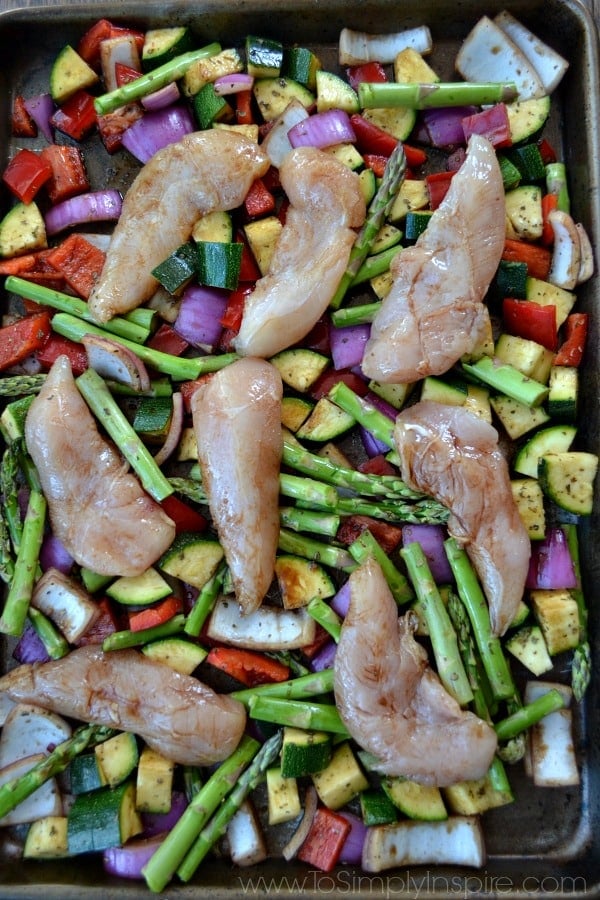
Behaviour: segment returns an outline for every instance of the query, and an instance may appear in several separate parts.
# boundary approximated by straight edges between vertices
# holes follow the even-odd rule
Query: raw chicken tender
[[[414,246],[403,250],[394,257],[391,266],[393,284],[372,324],[371,334],[365,348],[362,369],[366,376],[386,383],[409,383],[430,375],[439,375],[447,371],[465,354],[470,352],[491,333],[488,309],[481,303],[500,262],[505,240],[505,204],[502,177],[494,149],[485,138],[475,135],[469,141],[467,159],[453,177],[448,192]]]
[[[356,235],[353,229],[363,225],[366,210],[358,176],[329,154],[315,148],[303,147],[288,152],[280,168],[280,180],[290,202],[284,226],[278,240],[267,275],[258,280],[255,288],[246,299],[241,328],[233,343],[236,351],[243,356],[269,357],[304,338],[326,310],[344,273]]]
[[[466,409],[423,400],[398,413],[394,432],[402,476],[409,486],[432,496],[451,510],[447,529],[466,550],[479,577],[489,604],[492,627],[496,634],[502,634],[513,620],[524,591],[531,549],[529,537],[513,497],[507,463],[498,446],[498,435],[496,429]]]
[[[492,727],[471,712],[462,709],[446,690],[428,663],[426,649],[413,638],[417,617],[411,612],[399,618],[398,609],[379,564],[370,558],[350,575],[350,606],[343,623],[334,663],[334,688],[337,707],[348,731],[357,743],[378,758],[377,770],[388,775],[403,776],[423,784],[445,786],[465,780],[477,779],[486,774],[495,752],[498,740]]]
[[[145,491],[113,444],[108,442],[99,432],[92,414],[77,388],[67,356],[61,356],[54,363],[40,392],[31,405],[26,419],[25,432],[27,448],[37,468],[48,507],[53,531],[77,563],[103,575],[139,575],[154,563],[171,544],[175,536],[175,524]]]
[[[207,130],[190,134],[157,152],[141,170],[126,194],[121,215],[113,233],[102,272],[88,300],[89,310],[97,321],[102,323],[136,308],[154,293],[159,284],[150,272],[190,237],[194,223],[200,217],[214,211],[234,209],[241,205],[253,181],[265,173],[269,166],[268,158],[255,142],[239,134],[223,130]]]

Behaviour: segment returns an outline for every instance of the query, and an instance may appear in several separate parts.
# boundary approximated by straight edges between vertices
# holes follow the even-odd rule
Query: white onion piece
[[[168,434],[160,450],[155,454],[154,459],[157,465],[161,465],[168,459],[178,446],[182,433],[184,416],[183,399],[181,392],[174,392],[172,396],[173,407]]]
[[[241,616],[239,605],[231,596],[218,598],[212,611],[207,630],[208,638],[241,647],[274,651],[303,647],[314,641],[316,632],[315,621],[303,608],[287,610],[277,607],[262,606],[254,612]]]
[[[565,59],[529,30],[526,26],[507,11],[504,10],[494,17],[494,22],[517,46],[525,55],[536,71],[542,83],[546,94],[551,94],[559,84],[569,65]]]
[[[529,732],[529,754],[527,771],[537,786],[544,787],[569,786],[580,784],[572,732],[572,713],[569,707],[572,697],[572,689],[564,684],[539,681],[531,681],[526,684],[524,695],[525,702],[529,703],[553,689],[558,690],[564,698],[565,707],[549,714],[533,725]]]
[[[19,703],[13,707],[6,719],[0,740],[0,769],[34,754],[48,754],[57,745],[70,738],[72,733],[72,728],[63,717],[32,704]]]
[[[315,788],[311,785],[307,790],[305,796],[303,816],[296,830],[282,851],[282,855],[285,860],[289,861],[295,857],[306,838],[310,830],[317,808],[318,796]]]
[[[52,778],[44,783],[33,793],[13,809],[0,819],[0,827],[11,825],[30,823],[38,819],[48,816],[63,815],[63,806],[56,780]],[[1,769],[0,774],[0,787],[8,782],[22,777],[36,765],[48,757],[44,754],[33,754]]]
[[[102,40],[100,44],[100,55],[102,74],[106,92],[114,91],[118,86],[115,69],[116,64],[119,63],[141,72],[140,59],[135,39],[132,35],[120,35],[113,38]]]
[[[32,596],[31,604],[52,620],[65,637],[69,643],[73,644],[82,636],[98,617],[100,613],[98,605],[78,582],[54,568],[50,568],[37,580]]]
[[[374,826],[368,829],[363,851],[362,868],[367,872],[377,872],[398,866],[415,865],[459,865],[479,868],[484,865],[486,857],[482,828],[479,818],[474,816],[452,816],[442,821],[430,821],[405,820],[389,825]]]
[[[146,96],[141,98],[141,103],[144,108],[149,111],[154,111],[165,108],[172,104],[177,102],[180,98],[180,91],[177,82],[172,82],[160,89]]]
[[[432,49],[432,39],[430,30],[426,25],[417,27],[390,34],[372,34],[347,28],[342,29],[339,38],[339,61],[341,65],[351,65],[374,61],[384,64],[393,63],[398,53],[407,48],[411,48],[424,55],[430,53]]]
[[[578,230],[571,216],[566,212],[556,209],[549,213],[548,220],[552,227],[554,234],[553,254],[548,278],[549,282],[566,290],[573,290],[578,282],[581,259],[580,239]]]
[[[146,391],[150,389],[151,383],[147,370],[143,362],[133,351],[117,342],[97,335],[87,334],[81,339],[87,354],[89,364],[99,375],[126,385],[137,391]]]
[[[253,76],[246,73],[233,73],[218,77],[213,83],[214,90],[217,95],[221,96],[238,93],[244,91],[252,89],[254,81]]]
[[[267,850],[260,824],[253,807],[249,800],[245,800],[229,822],[227,829],[227,837],[231,859],[234,864],[240,866],[248,866],[264,861],[267,857]]]
[[[589,237],[584,227],[581,223],[576,223],[576,228],[579,234],[580,252],[581,256],[580,261],[580,266],[577,281],[578,285],[590,279],[594,272],[594,261],[592,245]]]
[[[280,116],[275,119],[272,126],[263,141],[262,148],[269,158],[273,166],[279,168],[288,152],[292,149],[288,133],[294,126],[308,117],[309,113],[300,101],[293,98]]]

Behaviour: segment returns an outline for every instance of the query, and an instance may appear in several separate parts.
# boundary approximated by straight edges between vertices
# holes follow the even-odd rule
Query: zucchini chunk
[[[576,515],[586,516],[591,514],[593,503],[593,486],[598,467],[598,456],[592,453],[580,451],[568,451],[560,453],[548,453],[541,456],[538,463],[538,476],[543,492],[560,507]]]

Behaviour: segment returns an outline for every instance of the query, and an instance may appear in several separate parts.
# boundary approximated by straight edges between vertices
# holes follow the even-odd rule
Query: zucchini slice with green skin
[[[593,486],[598,467],[598,455],[582,451],[567,451],[556,453],[548,453],[541,456],[538,463],[538,476],[543,493],[563,509],[576,515],[586,516],[591,514],[593,503]]]
[[[283,44],[276,40],[250,35],[246,39],[245,48],[247,73],[257,78],[277,77],[280,73],[284,55]]]
[[[332,751],[331,735],[324,732],[310,731],[285,726],[281,754],[281,778],[298,778],[318,772],[326,768],[331,759]]]
[[[551,417],[571,422],[575,421],[578,407],[579,381],[579,371],[576,367],[568,366],[553,366],[550,373],[548,398],[547,402],[548,412]]]
[[[512,143],[516,144],[533,137],[543,126],[549,116],[551,102],[548,96],[519,101],[516,101],[506,104]]]
[[[192,532],[183,532],[176,537],[172,545],[163,555],[157,564],[159,569],[165,573],[201,589],[214,574],[224,555],[223,547],[216,540],[204,537]]]
[[[440,789],[434,786],[422,785],[410,780],[399,777],[388,777],[382,780],[382,788],[394,805],[409,818],[430,821],[445,820],[448,815]]]
[[[292,348],[281,351],[269,360],[277,368],[284,382],[295,390],[301,393],[307,392],[330,364],[329,357],[308,348]]]
[[[317,597],[324,599],[333,596],[336,590],[333,581],[323,567],[311,560],[287,554],[283,554],[277,557],[275,565],[275,573],[279,584],[284,608],[293,609],[307,605],[312,598]]]
[[[444,797],[453,814],[466,816],[479,815],[490,809],[499,807],[515,801],[512,793],[494,787],[488,773],[483,778],[472,781],[461,782],[443,789]]]
[[[66,816],[47,816],[33,822],[28,830],[22,855],[26,859],[49,859],[60,858],[68,855],[68,849],[67,830],[68,820]]]
[[[50,75],[50,93],[54,102],[60,105],[79,90],[90,88],[99,81],[99,76],[76,51],[73,47],[67,44],[60,52],[54,62]]]
[[[69,767],[71,792],[74,795],[84,794],[101,788],[103,784],[95,752],[84,753],[74,758]]]
[[[117,579],[106,589],[107,595],[121,604],[131,606],[140,606],[150,604],[165,598],[172,592],[171,587],[155,568],[150,568],[140,575],[136,576],[124,576]]]
[[[350,429],[355,423],[355,419],[325,397],[321,397],[317,402],[310,416],[298,430],[296,434],[299,439],[320,442],[332,440]]]
[[[208,286],[230,290],[235,290],[238,284],[243,246],[241,242],[204,241],[198,241],[196,246],[197,252],[198,278],[200,283]]]
[[[139,754],[135,735],[128,732],[121,732],[96,747],[95,754],[102,784],[114,787],[124,781],[131,773],[138,764]]]
[[[316,75],[317,112],[322,112],[334,109],[340,109],[349,114],[359,112],[359,102],[357,93],[350,85],[339,76],[327,71],[319,70]]]
[[[282,114],[290,102],[294,99],[298,101],[307,109],[315,102],[315,95],[303,85],[291,78],[279,77],[260,77],[254,83],[253,92],[260,111],[266,123],[272,121]]]
[[[142,67],[145,72],[157,67],[183,53],[193,49],[194,44],[192,32],[187,26],[175,26],[171,27],[150,30],[146,32],[142,52]]]
[[[536,432],[517,453],[514,463],[514,470],[520,474],[534,478],[538,478],[538,462],[541,457],[549,453],[561,453],[569,450],[575,437],[577,429],[574,425],[554,425]]]
[[[67,830],[69,856],[101,851],[111,847],[122,845],[129,839],[143,830],[143,824],[135,806],[135,785],[131,782],[126,782],[115,788],[108,787],[77,796],[69,813]]]
[[[530,599],[533,611],[541,629],[549,655],[553,656],[575,648],[580,643],[580,622],[577,602],[571,591],[564,589],[538,589],[530,591]]]
[[[383,790],[370,789],[361,792],[360,797],[361,816],[366,826],[383,825],[397,821],[398,817],[398,809]]]
[[[545,537],[546,529],[544,498],[539,482],[533,478],[512,479],[511,484],[512,493],[520,515],[526,527],[530,540],[541,540]]]
[[[136,809],[142,812],[157,814],[170,812],[172,799],[172,787],[174,771],[174,763],[149,747],[145,747],[140,756],[136,780]]]
[[[179,637],[169,637],[146,644],[141,651],[150,658],[162,663],[183,674],[191,675],[207,656],[207,651],[200,645]]]
[[[369,783],[348,741],[344,741],[334,748],[331,759],[325,768],[313,774],[312,779],[318,795],[322,803],[330,809],[340,809],[348,803],[358,794],[369,787]]]
[[[528,625],[519,630],[506,641],[506,649],[530,671],[537,676],[549,671],[554,667],[549,654],[543,634],[539,625]]]
[[[267,770],[266,779],[268,802],[268,819],[269,825],[277,825],[295,818],[302,810],[296,777],[283,777],[280,768],[273,767]]]
[[[17,256],[47,247],[47,237],[44,219],[35,201],[28,204],[18,203],[9,210],[0,223],[0,257],[8,257]]]

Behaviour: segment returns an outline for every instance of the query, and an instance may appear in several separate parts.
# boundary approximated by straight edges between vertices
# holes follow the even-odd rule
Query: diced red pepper
[[[357,374],[347,369],[335,370],[332,367],[323,373],[311,387],[310,394],[313,399],[317,400],[327,395],[333,386],[338,382],[342,381],[356,393],[360,396],[365,396],[368,391],[368,385],[366,381]]]
[[[174,596],[170,596],[163,600],[146,609],[135,612],[128,613],[129,625],[129,629],[134,632],[137,632],[163,624],[182,611],[182,604],[180,599]]]
[[[363,156],[365,166],[373,171],[376,176],[380,178],[383,177],[388,159],[388,157],[380,155],[368,153],[364,153]]]
[[[197,532],[204,531],[207,527],[208,523],[206,518],[198,511],[174,495],[170,495],[161,502],[162,509],[173,521],[175,525],[177,534],[184,532]]]
[[[407,165],[410,169],[417,168],[423,165],[427,162],[427,154],[423,149],[404,143],[404,151],[407,163]],[[410,177],[410,173],[407,173],[407,177]]]
[[[380,454],[365,460],[357,466],[358,470],[363,473],[379,475],[397,475],[397,471],[391,463],[386,459],[384,454]]]
[[[36,137],[38,133],[37,125],[27,110],[25,104],[25,98],[21,95],[17,95],[13,103],[11,119],[11,132],[13,136],[20,137]]]
[[[356,136],[356,144],[357,148],[362,154],[369,153],[389,157],[393,151],[398,142],[396,138],[359,114],[355,113],[350,116],[351,123]]]
[[[38,253],[44,253],[49,251],[39,251],[35,253],[25,254],[21,256],[0,260],[0,275],[6,276],[11,275],[16,275],[20,276],[24,273],[35,269],[38,257]]]
[[[466,143],[472,134],[485,136],[496,149],[512,146],[512,139],[507,109],[505,103],[498,103],[462,119],[462,124]]]
[[[189,344],[169,323],[163,323],[156,332],[147,342],[147,346],[155,350],[175,356],[179,356],[188,348]]]
[[[306,336],[301,340],[301,346],[328,355],[330,352],[330,319],[326,316],[318,320]]]
[[[240,229],[236,235],[236,240],[242,243],[243,247],[238,280],[238,284],[248,283],[257,281],[261,277],[261,273],[255,258],[248,244],[243,231]]]
[[[353,515],[344,518],[336,534],[336,540],[348,546],[362,534],[365,530],[369,530],[373,536],[382,547],[388,555],[397,548],[402,539],[402,531],[401,527],[363,515]]]
[[[239,332],[234,329],[228,328],[224,328],[221,333],[218,343],[217,348],[220,353],[227,353],[234,352],[234,347],[233,343]]]
[[[116,25],[106,19],[102,19],[97,22],[82,36],[77,47],[77,53],[93,68],[97,70],[100,66],[100,45],[102,41],[122,35],[132,35],[135,39],[138,52],[142,52],[144,41],[144,34],[140,31]]]
[[[507,333],[533,341],[552,351],[556,350],[558,341],[557,340],[556,310],[555,305],[543,305],[531,301],[512,298],[503,298],[503,319]]]
[[[572,313],[567,318],[565,325],[565,337],[554,359],[554,365],[577,367],[581,364],[586,345],[589,323],[589,315],[586,313]]]
[[[544,165],[556,162],[558,158],[555,149],[546,138],[542,138],[537,145]]]
[[[300,848],[297,855],[298,859],[320,870],[327,872],[331,871],[337,863],[345,841],[351,829],[351,825],[349,821],[334,811],[325,807],[319,807],[316,811],[307,836]]]
[[[20,277],[30,282],[56,290],[63,291],[65,287],[65,281],[59,273],[52,271],[41,271],[33,270],[22,273]]]
[[[444,198],[450,186],[454,172],[452,171],[442,171],[444,172],[431,173],[425,177],[426,187],[428,192],[430,209],[436,210]]]
[[[253,94],[252,90],[238,92],[235,96],[235,114],[236,124],[255,124],[255,118],[253,104]]]
[[[179,388],[182,397],[184,408],[187,413],[191,412],[190,400],[192,396],[201,384],[211,377],[210,373],[195,380],[180,383]]]
[[[554,231],[549,219],[549,214],[558,207],[558,195],[553,193],[547,193],[542,196],[541,206],[542,204],[542,214],[543,228],[541,238],[541,243],[546,246],[552,246],[554,242]]]
[[[302,654],[309,660],[313,659],[319,652],[331,639],[329,632],[317,623],[314,641],[310,644],[302,647]]]
[[[90,184],[85,167],[83,155],[80,149],[73,146],[53,144],[46,147],[41,151],[41,155],[50,165],[52,169],[52,176],[45,185],[50,201],[54,204],[89,190]]]
[[[257,178],[252,184],[244,200],[244,205],[247,215],[252,219],[267,215],[273,212],[275,208],[275,199],[273,194],[269,191],[261,178]]]
[[[50,120],[50,124],[59,131],[75,140],[80,141],[89,134],[96,124],[97,119],[93,96],[87,91],[80,89],[70,97],[55,111]]]
[[[104,252],[78,233],[72,233],[59,244],[47,257],[48,261],[64,278],[67,283],[78,296],[87,300],[102,270],[105,259]]]
[[[28,204],[33,200],[40,189],[52,176],[52,169],[49,163],[40,154],[25,148],[18,151],[8,164],[2,176],[3,181],[11,191],[21,202]]]
[[[119,630],[119,624],[118,619],[111,602],[108,597],[102,597],[97,603],[100,612],[98,617],[81,637],[76,642],[76,646],[82,646],[102,644],[107,637]]]
[[[0,371],[17,364],[41,348],[50,335],[51,329],[50,321],[51,317],[49,311],[44,310],[29,316],[26,316],[0,329]]]
[[[51,333],[48,339],[41,349],[37,351],[35,355],[44,370],[48,372],[56,360],[59,356],[64,355],[68,357],[73,374],[77,376],[83,374],[88,367],[88,363],[87,354],[82,344],[78,343],[60,335],[55,333]]]
[[[253,285],[244,285],[236,290],[231,292],[229,295],[226,308],[220,320],[221,325],[237,333],[241,325],[246,297],[253,291]]]
[[[253,687],[260,684],[275,683],[286,681],[290,676],[290,668],[278,661],[258,652],[245,649],[226,647],[214,647],[208,653],[205,662],[226,673],[237,681],[249,687]]]
[[[112,154],[122,147],[122,137],[125,131],[133,124],[145,114],[143,108],[140,103],[135,102],[126,105],[113,112],[97,117],[97,127],[104,146],[108,153]]]
[[[527,264],[528,272],[529,276],[542,280],[547,280],[552,260],[552,253],[545,247],[522,240],[512,239],[507,238],[502,256],[503,260],[515,262],[523,262]]]
[[[138,79],[142,73],[133,67],[118,61],[115,64],[115,80],[118,87],[122,86]]]
[[[348,80],[352,88],[356,91],[360,83],[364,82],[371,83],[384,83],[388,81],[387,75],[384,66],[380,63],[376,61],[368,62],[347,67],[346,72]]]

